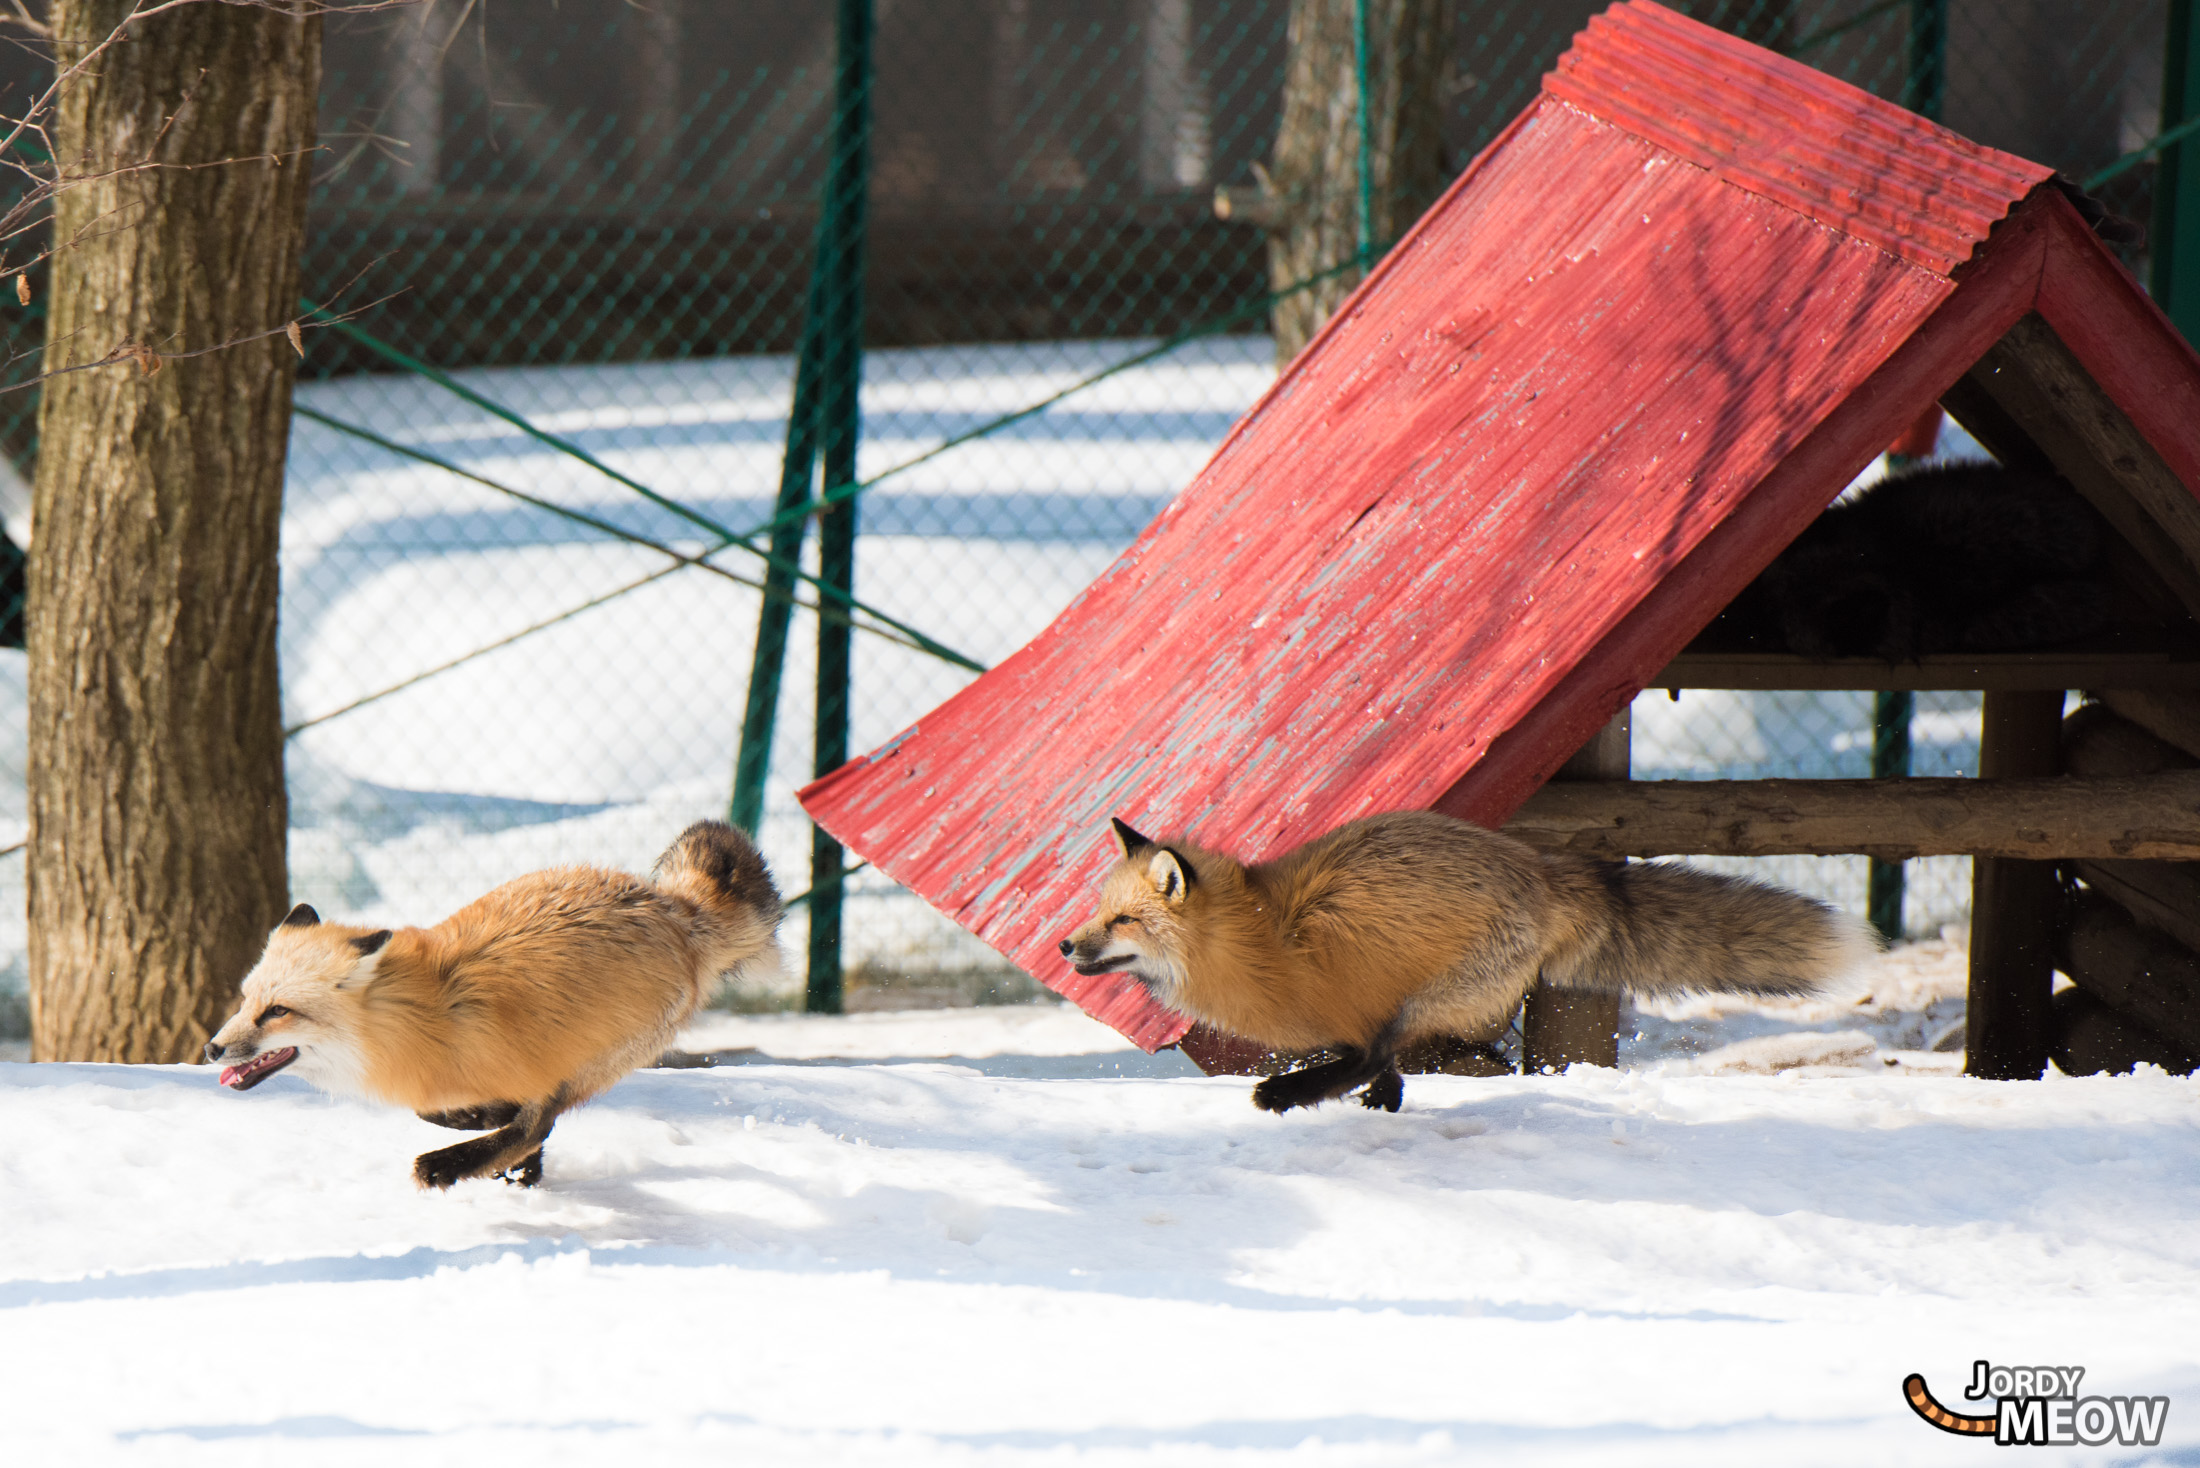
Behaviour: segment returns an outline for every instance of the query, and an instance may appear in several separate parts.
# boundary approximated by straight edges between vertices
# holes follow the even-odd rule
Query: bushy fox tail
[[[782,900],[760,854],[745,833],[720,821],[697,821],[681,833],[659,859],[652,872],[652,881],[659,889],[694,904],[699,913],[697,936],[713,973],[774,968],[780,962],[776,933],[783,911]]]
[[[1784,995],[1814,994],[1864,963],[1879,945],[1866,925],[1810,897],[1750,880],[1663,862],[1610,863],[1550,857],[1560,892],[1573,896],[1580,923],[1578,941],[1558,963],[1545,965],[1543,979],[1561,987],[1671,994],[1706,991]]]

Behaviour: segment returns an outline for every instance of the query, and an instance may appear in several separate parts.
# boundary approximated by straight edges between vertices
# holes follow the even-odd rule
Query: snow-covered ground
[[[557,1126],[540,1190],[479,1181],[430,1197],[409,1184],[410,1156],[453,1138],[402,1113],[331,1100],[282,1075],[246,1096],[220,1091],[206,1067],[0,1066],[0,1386],[7,1460],[29,1464],[497,1463],[1944,1464],[1997,1451],[1929,1428],[1900,1397],[1912,1370],[1959,1412],[1973,1360],[2085,1367],[2087,1393],[2170,1396],[2162,1449],[2033,1449],[2040,1462],[2200,1462],[2200,1082],[2160,1076],[1988,1084],[1844,1050],[1854,1064],[1759,1074],[1679,1062],[1533,1078],[1413,1077],[1397,1116],[1341,1104],[1279,1118],[1254,1111],[1245,1079],[1196,1077],[1179,1056],[1144,1057],[1072,1010],[1037,1007],[830,1019],[716,1017],[682,1041],[718,1066],[642,1072]]]

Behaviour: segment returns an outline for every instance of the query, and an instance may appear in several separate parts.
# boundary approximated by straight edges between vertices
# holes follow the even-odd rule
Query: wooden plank
[[[2200,958],[2171,939],[2139,923],[2115,905],[2097,897],[2084,901],[2061,944],[2060,959],[2076,983],[2098,998],[2189,1048],[2200,1048]]]
[[[2200,700],[2165,695],[2165,690],[2143,688],[2119,683],[2103,686],[2102,700],[2108,708],[2168,745],[2189,755],[2200,756]]]
[[[1937,855],[1984,855],[2035,860],[2200,860],[2200,770],[2140,776],[1873,780],[1655,781],[1548,785],[1525,804],[1503,830],[1533,846],[1609,858],[1672,855],[1766,856],[1863,854],[1890,861]]]
[[[1966,1029],[1966,1074],[1985,1079],[2032,1079],[2045,1073],[2050,1042],[2054,925],[2059,904],[2054,865],[2049,861],[1982,857],[1974,865]],[[2058,764],[2064,693],[2056,692],[1987,692],[1982,705],[1981,782],[2051,776]]]
[[[1570,993],[1551,990],[1539,984],[1528,993],[1522,1011],[1523,1070],[1532,1074],[1580,1063],[1616,1067],[1620,996],[1616,994]],[[1631,767],[1631,712],[1624,707],[1557,772],[1551,784],[1559,789],[1578,788],[1586,781],[1601,789],[1625,788]]]
[[[2114,401],[2187,489],[2200,494],[2200,356],[2105,245],[2058,193],[2049,212],[2050,236],[2037,298],[2037,310],[2094,381]],[[2200,547],[2188,541],[2185,549],[2200,561]]]
[[[2200,689],[2200,658],[2182,652],[2150,651],[1936,655],[1900,665],[1863,657],[1815,661],[1784,653],[1682,652],[1650,682],[1649,687],[1755,690],[1954,690],[2047,691],[2079,688]]]
[[[2081,860],[2072,863],[2072,870],[2089,885],[2143,923],[2175,939],[2189,949],[2200,952],[2200,866],[2139,861]]]
[[[2032,312],[2017,322],[1966,375],[1967,384],[1990,397],[2012,421],[2019,424],[2059,472],[2083,493],[2174,593],[2189,614],[2200,614],[2200,503],[2042,317]]]
[[[2200,1062],[2192,1050],[2103,1001],[2080,984],[2058,992],[2053,999],[2051,1058],[2058,1069],[2069,1075],[2130,1072],[2139,1063],[2155,1064],[2174,1074],[2190,1074]]]

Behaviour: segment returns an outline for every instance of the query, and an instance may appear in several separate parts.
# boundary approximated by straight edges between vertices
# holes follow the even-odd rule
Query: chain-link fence
[[[443,1],[331,19],[305,291],[349,319],[311,335],[288,476],[281,637],[293,812],[293,893],[336,916],[430,922],[501,879],[555,861],[645,866],[683,821],[728,810],[760,646],[761,585],[794,599],[761,799],[760,840],[788,892],[810,886],[811,833],[790,793],[812,770],[818,629],[854,626],[847,748],[871,748],[1037,632],[1148,523],[1273,377],[1270,303],[1305,283],[1273,279],[1258,210],[1217,218],[1216,185],[1250,188],[1277,158],[1291,0],[871,0],[872,38],[862,145],[851,154],[834,6],[599,0],[509,8]],[[2084,178],[2158,134],[2166,0],[1997,6],[1978,0],[1733,0],[1678,8]],[[1637,702],[1637,772],[1643,776],[1854,775],[1869,771],[1870,696],[1694,693]],[[803,524],[818,481],[784,472],[821,238],[859,241],[862,359],[849,506],[853,607]],[[1531,99],[1539,78],[1600,3],[1469,0],[1444,11],[1450,55],[1434,72],[1444,174],[1454,173]],[[873,872],[850,879],[843,959],[856,1005],[1030,993],[991,953]],[[1920,695],[1914,730],[1918,774],[1975,770],[1976,697]],[[1917,932],[1963,916],[1964,862],[1915,863],[1907,926]],[[1794,859],[1773,874],[1862,906],[1863,861]],[[0,398],[0,441],[25,473],[35,459],[33,393]],[[16,703],[0,815],[21,825],[21,665],[0,680]],[[2113,209],[2146,219],[2154,165],[2141,160],[2103,188]],[[14,985],[21,994],[21,856],[0,858]],[[824,209],[837,161],[863,207],[837,224]],[[29,53],[0,65],[0,83],[21,91],[37,67]],[[35,306],[11,324],[19,353],[41,329]]]

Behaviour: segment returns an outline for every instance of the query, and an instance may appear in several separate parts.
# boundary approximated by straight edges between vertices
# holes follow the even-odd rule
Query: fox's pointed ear
[[[378,973],[379,955],[392,936],[391,930],[381,930],[373,933],[349,939],[349,944],[359,955],[357,962],[334,986],[339,990],[356,990],[372,982]]]
[[[1148,866],[1147,873],[1154,890],[1171,906],[1181,905],[1195,881],[1191,867],[1174,851],[1164,848],[1155,853]]]
[[[1155,844],[1119,818],[1111,818],[1111,830],[1123,857],[1127,859],[1138,850]]]
[[[283,919],[280,926],[287,927],[316,926],[321,920],[316,910],[310,904],[298,903]]]

